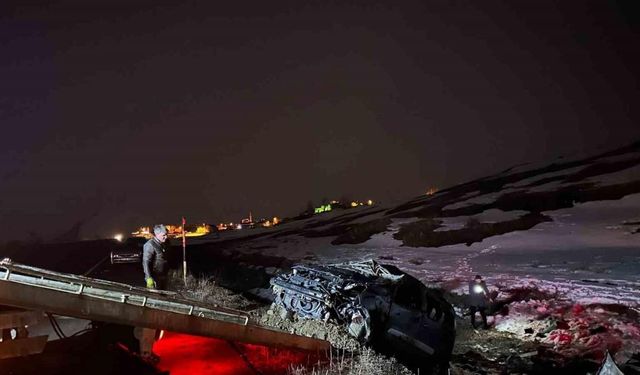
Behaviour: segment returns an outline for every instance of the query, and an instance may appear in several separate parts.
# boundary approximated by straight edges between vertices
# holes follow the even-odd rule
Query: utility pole
[[[187,272],[186,251],[186,242],[185,231],[186,221],[185,217],[182,217],[182,237],[183,257],[183,279],[186,287],[187,283]]]

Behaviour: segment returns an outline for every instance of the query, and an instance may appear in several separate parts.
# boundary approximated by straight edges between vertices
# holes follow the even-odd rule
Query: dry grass
[[[227,289],[219,286],[215,277],[196,277],[191,274],[186,275],[186,284],[183,275],[182,270],[172,270],[169,275],[169,289],[175,291],[185,297],[206,303],[219,306],[237,309],[243,309],[248,306],[253,304],[242,296],[234,293]]]
[[[311,368],[306,368],[302,367],[296,368],[290,368],[289,375],[411,375],[413,373],[394,359],[385,357],[368,348],[363,348],[357,353],[344,351],[340,351],[338,356],[330,358],[329,363]]]

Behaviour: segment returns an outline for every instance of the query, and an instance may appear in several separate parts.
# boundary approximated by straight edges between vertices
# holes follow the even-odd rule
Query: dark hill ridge
[[[393,237],[406,246],[421,247],[436,247],[463,243],[469,245],[491,236],[518,230],[527,230],[540,223],[553,220],[541,212],[573,207],[577,203],[606,200],[617,200],[631,194],[640,193],[640,170],[628,181],[612,184],[606,184],[606,175],[640,167],[640,141],[628,146],[585,159],[551,164],[545,167],[516,172],[512,168],[498,174],[445,189],[432,196],[421,196],[397,207],[386,210],[383,215],[379,215],[380,210],[373,210],[356,215],[344,215],[327,220],[320,219],[304,225],[298,230],[289,230],[286,234],[296,234],[308,237],[335,236],[332,244],[355,244],[367,241],[372,235],[387,231],[392,218],[415,218],[420,220],[401,225]],[[434,232],[441,225],[437,218],[477,215],[492,208],[504,211],[527,211],[517,219],[494,223],[472,223],[459,230]],[[446,207],[486,195],[496,193],[497,197],[488,203],[471,203],[463,207],[452,209]],[[507,188],[511,184],[519,183],[529,179],[536,179],[518,188]],[[529,190],[547,185],[556,185],[546,190]],[[356,218],[362,221],[368,216],[372,218],[363,222],[353,222]],[[313,229],[322,226],[322,230]]]
[[[549,165],[526,170],[526,165],[513,167],[497,174],[445,189],[432,196],[421,196],[393,208],[376,207],[355,211],[346,210],[342,213],[330,215],[317,215],[311,218],[295,220],[285,227],[230,240],[235,242],[265,238],[284,238],[297,235],[309,238],[332,237],[331,245],[364,243],[376,234],[388,232],[393,219],[417,219],[404,224],[393,234],[393,238],[402,242],[403,246],[420,247],[436,247],[459,244],[469,245],[495,235],[530,229],[541,223],[554,220],[542,213],[572,207],[577,203],[607,200],[617,200],[640,191],[640,141],[631,145],[597,155],[573,161],[554,162]],[[435,231],[442,226],[440,219],[480,214],[491,209],[526,212],[517,218],[498,222],[486,223],[470,221],[464,228],[450,231]],[[607,175],[631,170],[637,173],[621,183],[606,184]],[[472,200],[495,193],[488,203],[477,203]],[[467,201],[470,203],[461,207],[451,208]],[[510,187],[519,184],[523,186]]]

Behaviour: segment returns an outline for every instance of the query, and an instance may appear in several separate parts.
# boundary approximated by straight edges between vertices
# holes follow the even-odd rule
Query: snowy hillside
[[[467,281],[478,273],[483,275],[499,300],[512,313],[496,313],[494,319],[495,328],[554,346],[559,350],[599,359],[607,349],[617,354],[616,360],[625,362],[640,349],[640,327],[637,323],[640,301],[640,141],[627,147],[584,159],[558,162],[545,166],[519,166],[494,175],[442,190],[431,196],[421,196],[395,207],[378,206],[338,210],[288,222],[278,227],[225,233],[219,241],[192,247],[193,270],[206,271],[211,265],[203,254],[214,253],[230,257],[258,273],[264,273],[263,280],[294,263],[327,263],[371,259],[398,266],[427,284],[464,295]],[[593,329],[603,329],[594,339],[585,339]],[[527,298],[514,299],[518,291],[530,291]],[[522,331],[538,333],[537,337],[525,335]]]
[[[225,243],[235,236],[239,237],[233,244],[233,249],[242,252],[284,257],[294,261],[335,262],[372,258],[401,267],[426,282],[460,278],[465,280],[477,273],[485,275],[491,283],[523,283],[531,279],[565,288],[576,300],[592,298],[605,302],[637,304],[640,298],[640,143],[594,157],[527,169],[525,165],[491,176],[443,190],[431,196],[422,196],[396,207],[375,207],[338,210],[287,223],[275,229],[235,232],[223,237]]]

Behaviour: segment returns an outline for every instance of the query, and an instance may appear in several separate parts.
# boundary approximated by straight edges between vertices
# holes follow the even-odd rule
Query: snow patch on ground
[[[505,188],[523,188],[532,183],[545,179],[560,176],[569,175],[580,171],[586,168],[585,164],[577,167],[563,169],[558,171],[537,175],[527,178],[520,180],[516,182],[504,185]]]
[[[590,182],[597,183],[602,186],[607,186],[620,184],[625,183],[631,181],[635,181],[640,180],[640,165],[636,165],[636,166],[611,173],[595,176],[584,180],[584,182]]]
[[[455,203],[449,204],[443,207],[443,210],[452,210],[466,207],[474,205],[484,205],[493,203],[501,196],[505,194],[514,192],[522,190],[520,189],[509,189],[498,192],[485,194],[483,194],[463,201],[459,201]]]
[[[518,210],[512,211],[504,211],[497,209],[488,209],[479,214],[470,216],[446,217],[436,218],[442,221],[442,226],[433,231],[443,231],[458,230],[464,228],[467,222],[472,218],[477,220],[482,223],[493,223],[514,220],[528,213],[527,211]]]

